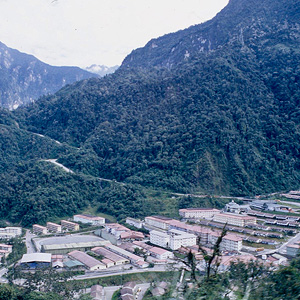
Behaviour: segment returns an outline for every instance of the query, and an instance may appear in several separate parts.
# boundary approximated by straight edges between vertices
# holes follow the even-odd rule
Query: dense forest
[[[298,1],[285,1],[232,0],[215,18],[210,21],[152,41],[143,48],[133,51],[115,73],[100,79],[94,78],[66,86],[54,95],[43,97],[28,107],[21,108],[12,113],[4,111],[0,114],[1,151],[0,155],[2,207],[0,215],[13,221],[28,224],[39,221],[44,222],[52,216],[70,215],[92,204],[99,206],[99,212],[111,213],[121,219],[128,215],[140,216],[161,211],[153,198],[148,198],[146,189],[184,193],[201,192],[211,195],[252,195],[299,188],[300,168],[299,162],[300,148],[299,140],[300,58],[299,44],[300,34],[300,6]],[[75,172],[68,173],[44,160],[52,158]],[[109,183],[98,178],[111,179]],[[205,205],[212,205],[212,201],[208,200]]]

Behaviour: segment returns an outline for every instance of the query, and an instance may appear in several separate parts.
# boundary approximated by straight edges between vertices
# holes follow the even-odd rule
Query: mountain
[[[108,67],[103,65],[98,65],[94,64],[84,69],[87,71],[99,75],[101,77],[105,76],[105,75],[113,73],[117,70],[119,66]]]
[[[63,198],[69,213],[91,203],[102,212],[113,214],[120,218],[129,215],[138,217],[155,212],[170,211],[170,202],[159,201],[155,196],[147,198],[143,188],[150,188],[159,191],[194,192],[229,195],[252,195],[299,188],[300,170],[300,86],[300,26],[299,22],[300,2],[292,0],[231,0],[229,4],[211,21],[159,38],[154,42],[159,46],[150,48],[148,43],[144,48],[133,51],[115,73],[104,77],[85,80],[64,87],[54,95],[45,96],[28,106],[18,109],[5,118],[13,132],[37,136],[43,135],[50,141],[58,141],[66,148],[53,149],[53,143],[39,154],[40,140],[34,140],[35,158],[31,157],[18,150],[13,162],[13,172],[4,171],[3,175],[5,202],[10,207],[3,204],[2,215],[16,202],[20,208],[23,201],[31,217],[30,207],[34,207],[34,216],[45,219],[44,211],[57,215],[62,212],[57,195]],[[45,169],[40,163],[41,158],[57,158],[58,162],[73,170],[75,175],[64,174],[61,182],[55,169]],[[200,35],[211,41],[200,51],[194,44]],[[3,139],[2,150],[2,163],[13,153]],[[14,149],[22,149],[24,138],[15,137]],[[113,181],[108,186],[102,187],[98,178],[105,178]],[[26,157],[26,167],[19,167],[14,161],[21,161]],[[15,190],[19,181],[23,182],[16,195]],[[174,207],[179,205],[177,200],[171,200]],[[26,192],[32,181],[37,183]],[[72,196],[72,201],[67,201],[69,192]],[[16,215],[10,212],[11,220]],[[212,201],[209,205],[218,205]]]
[[[172,68],[178,64],[202,53],[209,53],[217,50],[228,44],[239,42],[247,47],[254,46],[260,40],[268,41],[275,38],[278,42],[281,37],[285,43],[288,38],[298,42],[300,9],[299,8],[299,1],[295,0],[281,2],[269,0],[260,1],[254,0],[230,0],[228,5],[210,21],[149,41],[145,47],[139,49],[133,50],[131,54],[127,56],[123,62],[122,67],[137,67],[141,68],[162,67]]]
[[[7,47],[7,46],[0,42],[0,106],[11,110],[16,108],[21,105],[27,104],[36,100],[43,95],[52,94],[67,84],[70,84],[76,81],[93,77],[96,75],[76,67],[57,67],[51,66],[40,61],[32,55],[28,55]]]

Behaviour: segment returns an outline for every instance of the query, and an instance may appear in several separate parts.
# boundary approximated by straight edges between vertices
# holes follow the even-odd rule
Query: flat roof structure
[[[74,235],[69,235],[61,237],[54,237],[38,239],[34,239],[34,243],[39,251],[44,252],[55,254],[65,254],[74,250],[81,250],[86,251],[91,249],[91,248],[103,246],[111,242],[95,236],[89,235],[76,235],[72,234]]]
[[[32,253],[28,254],[24,254],[21,260],[21,263],[40,262],[51,263],[51,254],[49,253]]]

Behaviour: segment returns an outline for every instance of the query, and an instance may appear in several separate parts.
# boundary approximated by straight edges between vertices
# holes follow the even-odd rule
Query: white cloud
[[[229,0],[98,0],[12,0],[8,1],[2,0],[0,4],[0,17],[1,21],[0,34],[0,41],[23,52],[29,53],[52,65],[77,65],[84,67],[94,63],[99,64],[111,65],[120,64],[126,55],[136,48],[144,45],[152,38],[200,23],[211,18],[227,4]]]

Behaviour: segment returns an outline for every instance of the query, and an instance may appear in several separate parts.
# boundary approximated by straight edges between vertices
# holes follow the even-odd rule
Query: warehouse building
[[[66,254],[73,250],[86,251],[90,250],[95,247],[105,246],[104,245],[108,243],[106,242],[108,241],[96,241],[92,242],[81,242],[75,243],[55,244],[46,244],[41,246],[41,252],[45,253],[60,254]]]
[[[109,244],[105,246],[105,247],[112,252],[113,252],[129,260],[132,264],[137,266],[140,267],[146,267],[147,264],[142,257],[138,256],[123,249],[114,245]]]
[[[107,249],[103,247],[96,247],[91,249],[93,252],[99,255],[103,256],[107,259],[108,259],[114,263],[114,265],[120,265],[130,263],[129,259],[127,259]]]
[[[21,260],[20,264],[22,268],[29,269],[36,269],[47,268],[51,266],[51,254],[47,253],[32,253],[30,254],[24,254]]]
[[[98,260],[94,258],[83,252],[75,250],[69,253],[68,254],[69,257],[78,261],[84,264],[90,271],[94,271],[106,269],[106,266]]]

